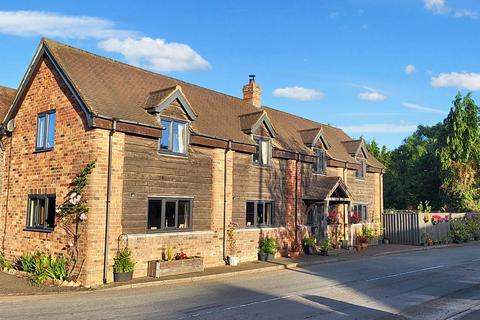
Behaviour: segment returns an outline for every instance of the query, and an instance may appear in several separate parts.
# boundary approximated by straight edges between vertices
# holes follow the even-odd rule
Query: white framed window
[[[271,146],[271,139],[269,138],[254,136],[256,137],[252,137],[257,144],[255,153],[253,155],[253,163],[260,166],[270,166],[271,162],[271,153],[272,155]]]
[[[353,207],[353,214],[359,214],[357,215],[361,216],[361,220],[365,222],[366,221],[368,221],[368,206],[364,204],[354,204]]]
[[[163,128],[162,133],[159,144],[159,148],[160,152],[168,153],[185,155],[187,153],[188,135],[187,131],[188,127],[187,123],[183,121],[167,119],[162,119],[161,122]]]

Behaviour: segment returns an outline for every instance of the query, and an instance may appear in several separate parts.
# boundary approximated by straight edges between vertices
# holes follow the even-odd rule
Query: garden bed
[[[158,278],[165,276],[177,275],[189,273],[204,272],[204,261],[203,257],[192,257],[192,258],[169,261],[153,260],[148,262],[148,276]]]

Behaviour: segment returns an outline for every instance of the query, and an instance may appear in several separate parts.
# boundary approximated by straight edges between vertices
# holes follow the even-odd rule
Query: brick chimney
[[[262,91],[260,86],[255,83],[255,75],[249,75],[249,83],[243,87],[243,100],[252,104],[257,107],[261,107],[261,97]]]

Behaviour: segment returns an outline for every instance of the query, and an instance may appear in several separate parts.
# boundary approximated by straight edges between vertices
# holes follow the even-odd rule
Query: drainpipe
[[[108,164],[107,179],[107,184],[106,207],[106,216],[105,233],[104,256],[103,284],[106,284],[108,279],[108,263],[109,241],[109,234],[110,214],[111,192],[111,186],[112,164],[112,154],[113,136],[116,130],[117,126],[117,120],[113,120],[112,127],[109,136]]]
[[[227,254],[226,255],[227,238],[226,240],[227,234],[227,201],[228,203],[227,196],[227,156],[229,151],[231,150],[232,144],[231,140],[228,140],[227,149],[225,150],[224,157],[224,183],[223,187],[224,197],[224,203],[223,224],[223,259],[225,263],[228,263]]]
[[[299,154],[297,151],[296,155],[295,170],[295,196],[294,217],[295,243],[299,242],[298,241],[298,233],[297,229],[298,223],[298,168],[299,158]]]
[[[6,190],[5,204],[5,208],[4,215],[5,213],[4,222],[2,245],[1,252],[3,253],[5,250],[5,245],[7,229],[8,216],[9,204],[10,186],[11,166],[12,158],[13,138],[13,134],[11,134],[10,137],[9,155],[8,160],[8,168],[7,179],[6,183],[7,183],[6,187],[4,186]]]

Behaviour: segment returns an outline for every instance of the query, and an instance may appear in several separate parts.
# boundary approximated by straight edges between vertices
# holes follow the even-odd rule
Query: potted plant
[[[227,231],[227,235],[229,247],[230,255],[229,254],[227,258],[228,260],[228,264],[231,266],[237,266],[239,262],[239,257],[235,255],[237,251],[236,244],[235,233],[237,226],[238,228],[238,223],[232,222],[228,225]]]
[[[352,224],[356,224],[360,223],[361,219],[362,219],[361,215],[357,214],[352,214],[351,217],[351,222]]]
[[[305,254],[310,255],[314,253],[314,249],[316,242],[316,241],[315,237],[311,236],[309,237],[307,237],[303,238],[302,243],[303,249]]]
[[[369,242],[369,241],[373,239],[375,230],[365,225],[362,228],[362,234],[358,236],[357,237],[359,247],[364,249],[368,248]]]
[[[114,259],[114,282],[123,282],[132,280],[134,268],[135,263],[133,262],[131,250],[127,247],[119,251]]]
[[[295,258],[299,257],[300,252],[301,248],[300,244],[296,241],[294,241],[291,246],[290,251],[290,256],[291,258]]]
[[[321,241],[320,246],[320,255],[324,256],[328,256],[328,253],[331,247],[331,242],[329,238],[325,238],[325,239]]]
[[[276,253],[279,246],[278,240],[276,238],[266,237],[266,238],[262,240],[260,247],[259,258],[259,260],[264,261],[268,261],[274,259]]]
[[[338,217],[337,213],[331,213],[329,214],[328,215],[326,219],[327,221],[328,226],[329,225],[333,225],[338,223]]]

